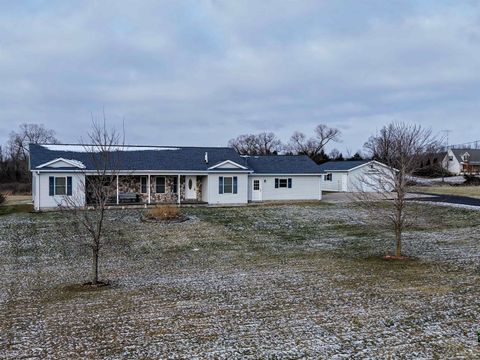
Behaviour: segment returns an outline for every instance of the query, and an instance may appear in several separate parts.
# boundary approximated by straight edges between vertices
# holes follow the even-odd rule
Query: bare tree
[[[24,124],[20,124],[20,128],[18,132],[14,131],[10,133],[4,155],[3,163],[0,176],[0,180],[4,181],[27,182],[30,180],[30,174],[28,170],[28,156],[29,152],[28,148],[28,144],[33,143],[59,143],[55,135],[55,131],[48,129],[42,124]]]
[[[9,136],[8,145],[10,153],[19,157],[22,156],[24,160],[27,158],[29,153],[28,146],[31,143],[38,144],[42,143],[47,144],[54,144],[59,143],[54,130],[48,129],[42,124],[32,124],[22,123],[19,132],[12,131]]]
[[[239,154],[244,155],[270,155],[277,154],[282,151],[283,146],[280,140],[276,136],[273,132],[264,132],[257,134],[246,134],[240,135],[233,139],[229,140],[228,145],[234,148]]]
[[[334,148],[328,155],[330,159],[337,161],[343,161],[344,159],[343,155],[338,149]]]
[[[308,155],[313,160],[319,163],[323,161],[324,150],[326,145],[331,141],[338,142],[340,141],[341,131],[338,129],[329,127],[323,124],[319,124],[314,131],[314,136],[309,138],[303,133],[296,131],[291,137],[288,146],[289,151],[298,154]]]
[[[87,142],[82,142],[84,148],[86,165],[81,171],[79,182],[78,196],[66,196],[60,206],[67,216],[71,216],[73,224],[82,242],[86,243],[91,250],[92,269],[90,283],[95,286],[99,283],[99,253],[108,239],[105,229],[106,223],[105,214],[108,204],[116,201],[117,191],[117,177],[122,167],[121,160],[121,154],[124,148],[124,136],[113,128],[108,130],[104,118],[103,125],[93,121],[92,128],[87,137]],[[86,196],[89,201],[87,210],[82,206]]]
[[[411,176],[419,167],[424,154],[428,153],[437,146],[437,142],[430,129],[425,129],[418,125],[395,122],[383,127],[376,135],[371,136],[365,145],[365,149],[377,160],[383,164],[372,163],[359,179],[359,185],[354,197],[368,212],[380,212],[369,218],[374,219],[386,219],[392,226],[395,236],[396,247],[395,256],[399,258],[402,256],[402,235],[406,225],[414,221],[414,217],[410,217],[407,208],[406,196],[408,189],[408,183]],[[381,207],[372,206],[372,201],[385,201]]]

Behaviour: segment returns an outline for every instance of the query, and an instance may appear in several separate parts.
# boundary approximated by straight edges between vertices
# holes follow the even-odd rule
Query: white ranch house
[[[342,192],[378,192],[381,184],[388,191],[394,190],[391,181],[391,176],[389,176],[392,170],[387,166],[377,161],[371,160],[360,160],[358,161],[330,161],[320,165],[319,168],[322,174],[321,185],[323,191]]]
[[[121,169],[116,168],[116,197],[112,198],[111,205],[122,205],[128,203],[145,205],[163,203],[244,204],[255,201],[296,200],[321,200],[321,177],[319,167],[308,156],[240,156],[232,148],[218,147],[171,147],[149,146],[124,146],[115,152],[120,159]],[[32,173],[32,193],[34,209],[38,211],[58,208],[68,200],[80,207],[88,206],[91,201],[89,197],[88,184],[89,177],[98,175],[93,159],[95,151],[82,145],[54,145],[30,144],[30,169]]]

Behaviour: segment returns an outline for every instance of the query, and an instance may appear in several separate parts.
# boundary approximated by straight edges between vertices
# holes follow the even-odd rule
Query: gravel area
[[[417,221],[405,232],[404,253],[411,258],[406,261],[385,261],[382,256],[393,251],[393,238],[387,226],[378,219],[374,222],[364,213],[348,203],[328,204],[307,203],[234,208],[185,208],[189,221],[173,224],[140,222],[141,210],[108,211],[109,237],[101,255],[101,277],[112,282],[112,287],[90,290],[77,285],[88,279],[90,266],[87,247],[79,243],[77,235],[70,230],[70,222],[58,213],[0,215],[0,260],[3,282],[0,288],[0,359],[133,359],[179,359],[342,358],[480,358],[480,344],[477,338],[480,326],[480,225],[478,211],[411,203],[411,210]]]

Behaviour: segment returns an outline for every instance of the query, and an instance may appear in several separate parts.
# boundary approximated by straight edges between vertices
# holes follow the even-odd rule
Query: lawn
[[[89,264],[87,249],[77,244],[69,222],[59,213],[16,213],[0,217],[0,257],[3,279],[0,295],[0,357],[5,359],[32,358],[146,358],[325,358],[338,357],[478,358],[480,351],[477,334],[480,329],[480,232],[478,212],[430,205],[413,204],[418,223],[405,233],[404,252],[412,259],[401,262],[383,260],[381,256],[393,250],[393,239],[387,228],[380,223],[373,226],[365,222],[367,215],[347,204],[300,204],[226,208],[185,208],[190,221],[174,224],[144,223],[140,221],[141,210],[130,210],[120,223],[118,211],[108,212],[109,240],[102,253],[101,274],[113,284],[110,288],[87,290],[77,285],[88,278]]]
[[[451,195],[464,196],[476,198],[480,198],[480,186],[461,186],[441,185],[436,186],[417,186],[412,189],[413,191],[422,192],[441,195]]]

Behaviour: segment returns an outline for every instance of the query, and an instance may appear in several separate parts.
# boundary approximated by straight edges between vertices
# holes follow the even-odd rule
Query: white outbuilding
[[[321,180],[321,185],[322,191],[343,192],[372,192],[389,191],[393,190],[392,173],[392,169],[386,165],[374,160],[356,160],[354,161],[330,161],[323,164],[319,165],[320,171],[322,175]]]

